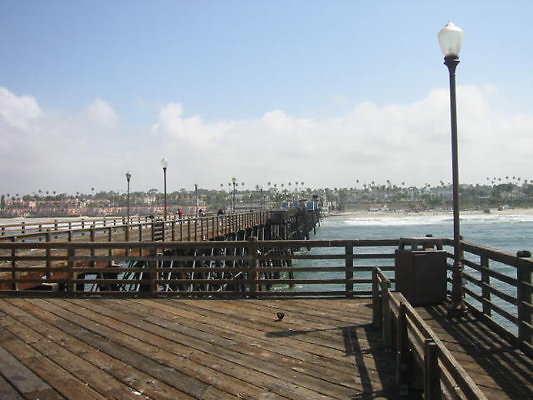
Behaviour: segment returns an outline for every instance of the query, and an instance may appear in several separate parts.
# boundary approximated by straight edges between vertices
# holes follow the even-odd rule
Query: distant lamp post
[[[453,212],[454,230],[454,264],[452,268],[452,288],[451,303],[448,310],[448,316],[460,316],[464,315],[467,309],[463,301],[463,268],[461,246],[460,227],[459,204],[459,185],[458,162],[457,125],[455,69],[459,63],[459,55],[463,40],[463,30],[450,21],[446,26],[439,31],[438,36],[440,47],[444,55],[444,63],[448,68],[449,73],[450,93],[451,131],[452,159]]]
[[[195,188],[195,214],[197,218],[198,216],[198,184],[194,184]]]
[[[132,175],[129,171],[125,174],[127,181],[127,223],[129,226],[130,220],[130,180]]]
[[[168,165],[168,161],[166,158],[162,158],[161,161],[161,165],[163,170],[164,178],[164,218],[165,222],[167,218],[167,190],[166,177],[166,173]]]
[[[237,182],[236,184],[236,179],[234,176],[232,179],[233,190],[232,207],[234,213],[235,211],[235,206],[236,192],[236,188]]]

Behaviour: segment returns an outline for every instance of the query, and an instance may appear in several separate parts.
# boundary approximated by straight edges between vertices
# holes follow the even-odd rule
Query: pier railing
[[[2,289],[9,293],[35,294],[48,287],[58,289],[60,295],[129,295],[137,291],[142,295],[197,296],[371,296],[371,271],[376,264],[393,273],[394,248],[399,244],[397,239],[364,240],[304,241],[299,240],[271,241],[250,240],[246,241],[152,242],[73,242],[56,241],[50,242],[0,242],[0,269]]]
[[[45,222],[24,222],[0,226],[0,241],[26,242],[73,241],[109,242],[114,241],[151,241],[155,240],[182,241],[196,241],[210,239],[221,236],[254,226],[266,223],[272,213],[268,211],[255,211],[251,212],[217,215],[202,217],[171,218],[166,220],[144,216],[114,218],[63,220],[56,220]]]
[[[505,337],[518,343],[531,353],[533,349],[532,339],[533,335],[532,313],[533,307],[532,297],[533,291],[532,277],[533,267],[533,259],[528,252],[519,252],[515,254],[482,246],[469,242],[462,242],[463,260],[465,267],[463,273],[464,281],[463,288],[465,295],[465,301],[470,311],[483,319],[485,323]],[[452,240],[446,240],[445,244],[452,246]],[[454,257],[450,253],[448,257]]]
[[[472,400],[486,400],[486,397],[461,365],[444,345],[435,333],[419,315],[401,293],[390,291],[391,283],[389,279],[379,267],[373,270],[373,324],[377,327],[381,327],[383,339],[386,347],[390,350],[394,350],[397,355],[397,382],[401,395],[408,396],[416,379],[414,378],[415,370],[422,371],[422,390],[424,394],[424,399],[439,400],[446,398],[458,398]],[[413,368],[416,363],[419,369]]]
[[[394,254],[400,239],[357,240],[259,241],[205,241],[191,242],[167,241],[163,242],[115,241],[102,242],[5,240],[0,241],[0,293],[53,295],[167,296],[271,297],[324,296],[369,297],[372,293],[372,269],[379,266],[386,273],[394,288]],[[532,346],[532,284],[533,258],[522,257],[463,241],[464,283],[465,300],[471,312],[478,315],[495,330],[531,352]],[[202,226],[207,230],[221,229],[214,219]],[[179,225],[175,225],[173,236],[179,240]],[[443,238],[443,244],[451,249],[452,241]],[[453,254],[447,252],[449,267],[453,262]],[[448,277],[448,290],[452,280]],[[203,232],[196,229],[190,232]]]

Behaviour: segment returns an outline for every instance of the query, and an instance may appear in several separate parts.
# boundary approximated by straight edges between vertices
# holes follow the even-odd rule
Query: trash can
[[[421,237],[419,238],[401,238],[399,246],[395,253],[395,264],[396,290],[402,293],[407,300],[414,306],[441,304],[445,300],[446,294],[446,272],[447,268],[446,251],[442,250],[442,240],[429,237]]]

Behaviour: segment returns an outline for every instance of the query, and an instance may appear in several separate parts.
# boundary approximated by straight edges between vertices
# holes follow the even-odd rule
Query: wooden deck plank
[[[151,398],[161,400],[167,400],[183,398],[183,395],[170,387],[156,380],[151,376],[144,374],[90,346],[75,338],[65,333],[53,325],[55,321],[60,321],[54,315],[36,307],[20,299],[14,299],[9,301],[27,313],[19,312],[17,316],[18,321],[22,322],[28,327],[32,327],[39,332],[49,340],[53,341],[72,353],[82,358],[90,363],[131,388],[128,398],[133,393],[143,393]],[[111,380],[105,377],[106,382]],[[1,308],[5,304],[0,304]]]
[[[224,334],[224,331],[218,331],[216,336],[212,333],[205,332],[205,327],[200,326],[201,329],[184,326],[190,320],[184,319],[170,321],[166,319],[166,315],[159,314],[156,318],[152,317],[148,319],[163,329],[159,329],[160,335],[166,335],[168,331],[176,339],[190,343],[195,340],[197,348],[201,349],[202,343],[197,341],[199,338],[210,339],[210,343],[240,354],[241,356],[250,355],[254,357],[259,358],[263,361],[285,368],[290,366],[293,371],[297,371],[318,379],[339,382],[343,382],[343,379],[349,382],[354,382],[353,368],[349,367],[344,371],[336,370],[332,372],[328,368],[323,366],[323,359],[314,363],[307,359],[305,363],[298,359],[281,354],[271,350],[271,341],[266,341],[259,345],[254,337],[253,345],[249,345],[250,339],[249,335],[231,339],[222,338],[219,334]],[[138,315],[139,319],[145,317],[146,314],[141,311]],[[218,323],[213,323],[210,329],[212,331]],[[213,355],[213,348],[207,349]],[[114,304],[113,310],[118,310]],[[142,322],[136,325],[142,326]],[[222,356],[228,357],[224,353]]]
[[[164,335],[164,338],[176,341],[166,349],[173,352],[176,348],[176,344],[185,343],[187,348],[192,348],[204,352],[198,361],[202,363],[204,358],[209,364],[214,356],[231,361],[242,366],[273,376],[282,381],[286,378],[286,369],[282,362],[274,355],[264,359],[262,352],[257,350],[251,354],[247,354],[226,348],[189,336],[173,332],[172,335],[167,335],[168,330],[157,329],[145,323],[140,319],[96,305],[93,301],[91,305],[91,310],[110,317],[111,321],[119,321],[129,325],[120,325],[121,331],[155,344],[160,348],[167,348],[167,343],[148,331],[154,332],[157,330],[159,334]],[[331,392],[328,385],[324,384],[321,378],[314,379],[306,374],[300,373],[298,380],[301,386],[298,390],[303,392],[305,388],[316,393],[304,393],[308,395],[315,395],[319,393],[330,395],[348,396],[354,393],[352,389],[345,389],[341,386],[336,387],[335,392]],[[230,390],[235,388],[231,386],[223,389]],[[81,300],[72,300],[77,304]],[[220,359],[215,362],[220,363]]]
[[[306,368],[309,374],[339,380],[346,379],[352,381],[354,372],[348,366],[349,372],[345,369],[337,368],[325,364],[325,358],[313,357],[308,353],[292,346],[272,347],[271,342],[264,334],[254,334],[249,330],[243,331],[236,325],[216,323],[218,324],[210,324],[211,318],[202,316],[197,313],[194,314],[195,320],[186,315],[178,313],[180,309],[163,304],[159,301],[151,304],[151,309],[142,308],[138,311],[153,314],[144,319],[166,329],[178,331],[193,336],[197,331],[199,336],[209,332],[207,335],[229,340],[230,344],[236,342],[240,343],[235,350],[251,353],[260,350],[263,358],[272,358],[271,352],[278,355],[277,359],[285,365],[290,365],[294,369]],[[137,306],[142,307],[142,303]]]
[[[3,397],[1,398],[4,400],[24,400],[24,398],[1,374],[0,377],[0,393],[1,393]]]
[[[6,395],[6,397],[15,399],[18,398],[52,398],[51,395],[57,395],[57,393],[44,381],[5,349],[0,346],[0,360],[3,360],[0,364],[0,372],[4,377],[0,385],[2,396]],[[8,336],[5,332],[1,335],[5,340]]]
[[[92,388],[106,399],[121,399],[131,397],[135,391],[131,388],[122,384],[108,375],[97,367],[87,362],[65,349],[59,344],[53,342],[45,338],[26,326],[11,318],[4,318],[3,323],[15,334],[27,343],[31,343],[33,348],[44,356],[52,360],[59,366],[69,371],[69,373]],[[139,398],[144,399],[144,396]]]
[[[2,346],[13,355],[29,369],[31,370],[57,392],[52,393],[48,390],[40,391],[36,398],[40,399],[75,398],[105,400],[106,398],[101,395],[71,374],[68,370],[62,368],[36,350],[30,345],[18,339],[13,339],[2,342]],[[60,396],[56,393],[62,394]],[[8,379],[10,378],[4,375]]]
[[[243,388],[253,392],[259,392],[260,388],[232,378],[204,365],[200,362],[195,362],[191,357],[191,349],[202,349],[205,353],[204,357],[209,359],[203,363],[209,365],[220,364],[220,360],[213,356],[212,352],[216,351],[220,343],[213,344],[200,339],[193,343],[184,336],[180,336],[170,330],[155,326],[142,320],[142,315],[136,315],[130,310],[127,314],[117,310],[117,304],[126,303],[125,301],[118,301],[105,300],[88,303],[81,300],[71,300],[76,304],[83,304],[90,310],[95,313],[97,319],[108,322],[110,327],[117,329],[126,334],[156,346],[161,358],[164,350],[168,354],[166,362],[171,362],[179,356],[179,366],[191,376],[205,380],[207,384],[214,385],[235,395],[239,394]],[[82,311],[87,316],[87,312]]]
[[[251,340],[257,343],[257,338],[261,337],[269,339],[275,338],[276,342],[282,344],[283,349],[297,348],[309,352],[306,362],[310,364],[309,356],[313,357],[317,365],[326,365],[333,370],[335,374],[352,374],[353,366],[352,351],[347,347],[341,351],[330,349],[320,349],[315,345],[306,341],[303,336],[307,337],[319,334],[317,330],[308,330],[305,325],[297,324],[296,320],[292,321],[290,325],[281,330],[272,319],[271,314],[266,315],[263,319],[259,319],[260,323],[248,323],[247,312],[243,318],[239,318],[243,312],[232,315],[230,320],[234,321],[234,327],[238,327],[249,336],[253,335]],[[193,315],[203,315],[210,319],[218,319],[217,325],[225,320],[220,319],[221,304],[217,301],[207,301],[199,302],[195,300],[186,300],[188,310],[194,310]],[[369,368],[373,365],[373,355],[380,352],[374,348],[371,355],[365,354],[362,350],[356,353],[361,356],[360,362],[366,361],[365,370],[366,375],[371,376],[377,374]],[[344,331],[340,334],[342,346],[351,346],[352,341],[358,349],[362,349],[359,343],[360,334],[350,339],[350,333]],[[364,331],[369,328],[368,323],[358,328],[359,331]],[[379,342],[377,331],[372,330],[374,339]],[[258,300],[258,304],[267,304],[269,300]],[[269,329],[264,327],[267,321],[273,323]],[[378,376],[374,383],[374,388],[379,384],[380,380]],[[356,375],[356,381],[361,384],[360,376]],[[223,304],[237,304],[233,301],[228,301]],[[233,329],[226,324],[223,329]],[[321,300],[322,304],[332,300]],[[391,366],[389,353],[388,366]],[[272,346],[270,341],[270,347],[267,343],[267,349]],[[350,301],[344,304],[351,304]]]
[[[174,368],[171,364],[173,360],[165,356],[158,347],[123,333],[113,328],[114,324],[110,327],[106,324],[112,321],[100,319],[97,315],[93,321],[82,314],[92,314],[81,308],[75,308],[72,313],[73,308],[71,304],[63,301],[55,302],[52,298],[47,301],[34,299],[29,301],[35,302],[41,307],[63,318],[67,321],[84,328],[85,332],[76,332],[67,327],[63,328],[68,332],[80,334],[83,339],[100,350],[146,373],[159,379],[194,398],[204,398],[209,385],[191,378],[186,374]],[[227,394],[220,392],[218,398],[228,398]]]
[[[319,323],[324,315],[312,316],[312,306],[299,314],[310,316],[286,320],[283,326],[273,320],[272,306],[265,307],[267,301],[250,302],[222,301],[200,300],[46,299],[1,298],[0,303],[0,320],[6,331],[0,331],[0,342],[12,346],[5,348],[50,386],[61,385],[58,375],[71,356],[75,366],[68,381],[73,379],[88,378],[90,390],[99,395],[114,386],[137,391],[148,398],[219,399],[334,399],[393,398],[393,373],[366,369],[375,367],[372,357],[360,351],[359,335],[366,346],[371,335],[369,313],[353,326],[346,320]],[[27,345],[33,358],[52,368],[47,375],[30,363],[21,350]],[[332,341],[324,351],[331,356],[324,357],[312,351],[316,346],[313,342],[322,342],[327,339]],[[138,381],[154,381],[154,390],[149,394]],[[260,326],[250,335],[245,334],[251,324],[241,325],[248,320]],[[317,328],[305,328],[311,321],[329,331],[322,332]],[[223,313],[206,312],[218,308],[223,303],[226,307]],[[93,380],[104,380],[108,374],[110,381],[99,386]],[[69,398],[75,398],[61,387],[56,389]],[[157,387],[166,389],[166,394],[157,397]],[[184,395],[170,397],[171,390]],[[273,332],[283,332],[289,335],[268,335]],[[319,339],[313,341],[306,338],[316,335]],[[328,374],[328,367],[338,361]],[[20,350],[12,345],[16,340]],[[389,366],[394,363],[390,354]],[[104,367],[96,371],[99,364]]]
[[[160,348],[139,340],[135,337],[141,332],[133,332],[133,336],[129,335],[125,337],[123,334],[120,338],[114,337],[112,333],[110,335],[108,326],[104,326],[104,322],[113,324],[115,327],[119,325],[127,332],[132,333],[131,329],[118,322],[113,323],[113,319],[106,319],[96,315],[94,318],[100,320],[99,327],[99,332],[105,331],[106,338],[115,342],[122,346],[126,341],[126,345],[138,351],[144,351],[144,356],[150,355],[158,361],[174,367],[179,367],[179,364],[173,365],[176,359],[175,354],[170,354],[164,351]],[[304,388],[296,387],[290,385],[285,389],[292,391],[294,396],[300,392],[303,396],[294,398],[302,398],[312,396],[319,398],[316,393],[312,393]],[[190,381],[180,389],[191,390],[192,385],[194,388],[194,383]],[[171,351],[175,351],[180,345],[176,343],[170,345]],[[81,309],[77,309],[76,314],[89,314],[85,311]],[[190,348],[186,346],[182,346],[184,352],[190,352]],[[249,368],[250,366],[242,362],[241,367]],[[69,316],[69,318],[79,319],[79,316]],[[214,361],[219,364],[224,361],[221,359]],[[135,363],[135,359],[129,359],[129,363]],[[189,367],[184,373],[192,372]],[[64,314],[68,314],[67,310],[63,309]],[[220,398],[223,398],[223,394],[219,394]],[[199,393],[191,393],[196,396]],[[56,300],[49,300],[53,303]],[[200,384],[205,386],[205,382]],[[200,385],[197,381],[196,386]],[[204,389],[198,389],[201,391]],[[228,354],[223,355],[227,356]]]

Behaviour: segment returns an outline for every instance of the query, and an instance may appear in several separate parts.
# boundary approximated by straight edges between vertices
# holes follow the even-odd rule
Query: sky
[[[299,182],[310,188],[355,187],[371,182],[416,185],[447,183],[451,181],[449,79],[436,34],[449,20],[464,29],[464,41],[457,70],[457,100],[460,183],[487,183],[487,178],[514,176],[533,180],[533,80],[532,75],[533,1],[454,1],[272,0],[268,1],[100,0],[0,0],[0,194],[29,194],[39,191],[61,192],[126,191],[126,171],[132,172],[131,191],[163,190],[162,157],[168,159],[168,191],[193,188],[226,189],[233,176],[248,189]]]

